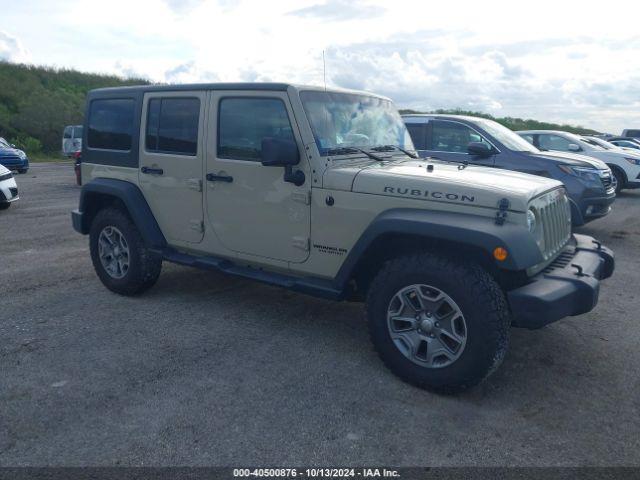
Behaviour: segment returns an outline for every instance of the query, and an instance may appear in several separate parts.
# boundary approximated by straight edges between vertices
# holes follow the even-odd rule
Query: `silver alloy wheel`
[[[614,173],[616,172],[612,172],[611,177],[612,187],[617,193],[618,183],[618,179],[616,174]]]
[[[102,229],[98,238],[98,253],[100,261],[105,270],[112,278],[119,279],[123,278],[128,273],[130,258],[128,245],[125,238],[118,228],[111,226],[107,226]]]
[[[450,365],[460,357],[465,348],[467,336],[467,329],[464,317],[459,307],[447,294],[437,288],[421,284],[415,284],[403,288],[394,295],[389,304],[387,315],[387,321],[389,333],[395,345],[406,358],[423,367],[430,368],[442,368]]]

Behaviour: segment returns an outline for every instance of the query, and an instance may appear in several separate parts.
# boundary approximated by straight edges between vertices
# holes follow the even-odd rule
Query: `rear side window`
[[[200,100],[196,98],[153,98],[148,103],[146,134],[146,151],[193,156],[197,154],[198,134],[200,107]]]
[[[63,135],[63,138],[68,139],[72,138],[72,133],[73,127],[67,126],[69,127],[65,127]]]
[[[78,127],[74,127],[73,136],[73,138],[77,139],[81,139],[83,135],[83,127],[81,126],[76,126]]]
[[[295,141],[292,129],[284,102],[278,99],[266,98],[225,98],[220,101],[219,108],[217,155],[221,158],[255,161],[261,161],[261,144],[263,138],[269,137]]]
[[[135,103],[133,99],[104,99],[91,101],[89,119],[88,144],[89,148],[127,151],[131,149],[132,141],[132,134],[134,127],[134,115]]]
[[[426,135],[427,123],[422,123],[420,124],[406,124],[407,129],[409,133],[414,144],[414,147],[418,150],[426,150]]]

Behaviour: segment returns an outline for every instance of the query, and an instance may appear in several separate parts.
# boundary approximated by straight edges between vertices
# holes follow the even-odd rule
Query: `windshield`
[[[494,121],[486,119],[477,119],[478,125],[495,138],[499,142],[503,144],[507,149],[514,151],[538,153],[539,151],[536,147],[531,144],[511,130]]]
[[[333,92],[313,91],[302,91],[300,95],[305,111],[310,123],[319,152],[324,156],[329,155],[332,150],[351,147],[366,149],[386,145],[391,145],[410,150],[414,147],[406,127],[394,105],[390,101],[372,96]]]

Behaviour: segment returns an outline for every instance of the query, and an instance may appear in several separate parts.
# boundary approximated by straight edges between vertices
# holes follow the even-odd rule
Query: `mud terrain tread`
[[[403,380],[418,387],[442,393],[455,393],[469,388],[481,382],[499,367],[505,356],[508,348],[511,319],[508,304],[502,290],[492,277],[486,271],[476,264],[468,262],[464,263],[449,257],[427,253],[419,253],[394,258],[386,262],[373,280],[368,293],[365,310],[368,321],[369,333],[376,350],[386,366]],[[405,369],[395,356],[390,356],[380,341],[380,323],[374,322],[375,313],[372,308],[381,306],[375,304],[386,287],[409,273],[428,272],[453,277],[467,297],[465,302],[474,305],[473,317],[483,318],[483,343],[475,366],[464,374],[447,380],[439,378],[434,379],[427,375],[423,376],[415,375],[415,369]],[[469,313],[462,310],[468,323]],[[386,322],[386,310],[383,314]],[[426,372],[431,373],[428,369],[423,368]]]

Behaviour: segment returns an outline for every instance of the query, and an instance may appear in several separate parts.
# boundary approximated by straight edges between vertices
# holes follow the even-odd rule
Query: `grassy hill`
[[[65,125],[82,123],[86,93],[95,88],[149,83],[142,79],[125,79],[115,76],[87,73],[71,70],[9,63],[0,61],[0,135],[28,152],[32,156],[45,155],[55,155],[60,152],[62,132]],[[480,112],[471,112],[460,110],[439,110],[431,113],[449,113],[473,115],[493,119],[513,130],[530,129],[555,129],[581,133],[597,133],[578,126],[561,125],[533,120],[507,117],[503,118],[496,118]],[[421,113],[404,109],[402,113]]]
[[[513,130],[557,130],[566,131],[579,134],[599,134],[597,131],[579,126],[576,126],[539,121],[531,119],[526,119],[511,117],[495,117],[489,114],[458,109],[450,109],[446,110],[441,109],[429,112],[421,112],[413,110],[399,110],[403,114],[431,113],[440,114],[447,114],[464,115],[481,117],[493,120]]]
[[[140,79],[124,79],[114,76],[84,73],[73,70],[14,64],[0,61],[0,135],[25,150],[32,156],[42,154],[55,154],[60,152],[62,132],[65,125],[82,123],[86,93],[93,88],[149,83]]]

